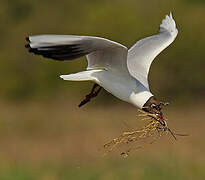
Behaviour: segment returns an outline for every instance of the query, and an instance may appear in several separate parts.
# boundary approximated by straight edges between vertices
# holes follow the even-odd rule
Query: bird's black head
[[[162,109],[162,105],[166,105],[167,104],[157,101],[157,100],[153,95],[144,105],[142,109],[143,110],[146,112],[147,112],[156,116],[158,121],[160,121],[160,123],[164,126],[166,126],[166,123],[163,117]]]

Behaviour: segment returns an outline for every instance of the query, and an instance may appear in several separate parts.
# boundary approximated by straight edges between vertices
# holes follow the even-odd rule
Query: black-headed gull
[[[162,103],[158,102],[150,91],[148,81],[148,74],[152,62],[157,55],[174,41],[178,33],[175,22],[170,12],[170,16],[166,15],[165,19],[162,20],[158,34],[145,38],[139,41],[132,47],[128,51],[128,48],[116,42],[104,38],[87,36],[65,35],[41,35],[29,36],[26,40],[30,42],[26,46],[29,50],[29,52],[52,59],[62,61],[72,60],[86,55],[88,65],[86,70],[73,74],[59,76],[65,80],[76,81],[85,81],[89,80],[95,82],[95,84],[91,92],[82,103],[82,105],[89,101],[93,97],[97,96],[101,88],[96,91],[95,90],[97,86],[102,87],[110,93],[122,100],[132,104],[143,110],[155,115],[161,120],[162,124],[165,124],[161,110]]]

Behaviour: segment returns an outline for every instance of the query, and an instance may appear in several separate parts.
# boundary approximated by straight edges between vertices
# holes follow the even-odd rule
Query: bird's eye
[[[155,104],[151,104],[151,108],[156,108],[156,105]]]

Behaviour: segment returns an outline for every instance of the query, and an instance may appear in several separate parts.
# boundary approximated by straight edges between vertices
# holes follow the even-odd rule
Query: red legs
[[[80,107],[86,104],[87,103],[93,98],[97,96],[102,88],[102,87],[97,84],[94,84],[91,91],[88,95],[87,94],[85,98],[82,102],[81,100],[81,103],[77,106]],[[99,87],[96,91],[94,90],[98,87]]]

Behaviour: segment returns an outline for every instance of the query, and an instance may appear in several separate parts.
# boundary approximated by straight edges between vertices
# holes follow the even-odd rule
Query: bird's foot
[[[78,106],[79,107],[81,107],[87,103],[93,98],[97,96],[102,88],[102,87],[97,84],[94,84],[94,85],[91,91],[88,95],[86,95],[85,99],[82,101],[81,102]],[[94,90],[98,87],[99,87],[96,91]]]

